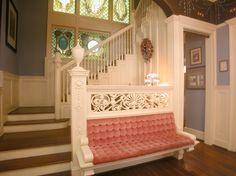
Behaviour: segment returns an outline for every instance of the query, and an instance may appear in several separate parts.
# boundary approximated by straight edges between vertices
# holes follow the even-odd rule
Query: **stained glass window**
[[[113,0],[113,21],[125,23],[129,23],[130,13],[130,0]]]
[[[70,50],[74,47],[75,43],[75,34],[74,29],[66,28],[59,28],[57,27],[52,30],[52,53],[54,56],[55,52],[60,52],[62,55],[62,57],[71,57],[72,55],[72,51]]]
[[[66,13],[75,14],[75,0],[54,0],[53,7],[53,11]]]
[[[86,31],[80,31],[79,34],[79,42],[82,47],[86,49],[90,49],[94,46],[98,44],[100,42],[104,40],[109,37],[109,34],[107,33],[102,33]],[[91,59],[95,59],[99,56],[104,53],[105,48],[99,48],[95,50],[93,54],[88,57]]]
[[[107,21],[109,14],[109,0],[80,0],[80,15],[85,16],[93,17],[102,19],[106,19]]]

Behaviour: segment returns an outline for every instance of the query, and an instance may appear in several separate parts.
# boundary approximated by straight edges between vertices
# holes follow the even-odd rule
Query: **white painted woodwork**
[[[216,25],[211,24],[184,16],[177,16],[173,15],[167,19],[168,29],[168,53],[169,77],[170,83],[172,83],[174,88],[174,93],[173,91],[174,98],[174,102],[173,102],[175,110],[174,109],[175,116],[177,123],[178,128],[183,128],[183,120],[184,98],[184,44],[183,31],[189,31],[194,32],[210,36],[206,40],[206,95],[205,130],[205,142],[208,144],[213,144],[214,140],[215,120],[215,86],[216,70],[215,72],[216,64]]]
[[[39,131],[51,130],[60,129],[66,128],[69,124],[69,121],[64,121],[66,122],[47,123],[43,124],[35,124],[19,125],[8,125],[10,126],[5,125],[3,131],[4,129],[4,133],[11,133],[22,132]],[[42,114],[41,114],[42,116],[44,115]]]
[[[229,125],[230,123],[229,130],[229,142],[228,149],[232,151],[236,152],[236,137],[235,139],[236,129],[235,127],[236,123],[236,110],[235,106],[236,102],[236,75],[236,59],[235,61],[236,56],[236,52],[235,48],[236,44],[236,18],[234,18],[232,19],[227,21],[228,26],[229,24],[229,28],[230,50],[229,66],[230,76],[230,102],[229,107],[230,105],[230,110]]]
[[[92,119],[105,118],[130,116],[152,114],[156,113],[173,112],[173,91],[171,86],[155,86],[151,87],[139,86],[113,86],[88,86],[87,91],[87,96],[88,106],[87,104],[88,119]],[[116,101],[118,102],[112,102],[115,110],[109,109],[105,109],[106,105],[101,103],[96,106],[96,111],[91,109],[92,104],[94,107],[94,102],[101,102],[105,102],[109,104],[109,100],[105,99],[108,95],[117,96]],[[153,102],[157,103],[159,106],[147,107],[142,104],[138,104],[139,100],[143,99],[146,100],[146,98]],[[128,103],[130,97],[130,103],[136,101],[135,108],[128,106],[132,104],[122,105],[120,97],[124,98],[128,98],[126,103]],[[115,107],[118,106],[127,110],[119,110]],[[160,99],[160,101],[154,101]],[[149,104],[151,102],[145,102]],[[101,105],[102,109],[99,108]],[[159,98],[155,97],[158,96]],[[103,100],[104,97],[104,101]]]
[[[230,100],[230,91],[229,86],[217,86],[215,92],[216,92],[215,99],[216,100],[215,105],[215,119],[214,140],[214,144],[220,146],[224,148],[228,148],[230,140],[229,138],[230,136],[230,108],[229,104]]]
[[[7,114],[11,111],[18,107],[19,103],[19,92],[18,94],[19,86],[19,80],[18,76],[15,75],[7,72],[1,71],[0,74],[0,86],[1,84],[0,91],[0,135],[3,134],[3,125],[7,120]]]
[[[38,156],[54,154],[61,153],[70,152],[71,150],[71,145],[69,144],[65,144],[67,145],[60,145],[44,147],[32,148],[16,150],[0,151],[0,161],[16,159],[23,158],[33,157]]]
[[[79,138],[82,137],[86,137],[87,135],[86,116],[87,118],[87,102],[86,83],[86,79],[88,75],[88,71],[85,70],[78,65],[70,71],[71,79],[71,98],[72,96],[71,105],[71,135],[72,141],[71,139],[72,145],[72,167],[74,167],[78,166],[78,160],[77,162],[76,152],[78,151],[79,147]]]
[[[195,135],[197,139],[199,139],[204,141],[204,133],[205,132],[201,131],[187,127],[183,127],[185,128],[183,130],[188,133]]]
[[[30,168],[26,169],[15,170],[6,172],[2,172],[1,171],[0,176],[27,176],[25,175],[36,176],[43,175],[57,173],[67,171],[71,170],[70,169],[70,163],[63,163],[59,164],[54,164],[45,166],[37,167]]]

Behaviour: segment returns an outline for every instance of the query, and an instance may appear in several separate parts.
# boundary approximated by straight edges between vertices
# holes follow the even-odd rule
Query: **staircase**
[[[22,108],[19,108],[8,114],[8,121],[4,125],[4,135],[0,137],[0,176],[23,176],[28,175],[32,176],[41,175],[64,175],[62,176],[70,175],[71,149],[69,120],[67,119],[55,119],[54,107],[26,107]]]

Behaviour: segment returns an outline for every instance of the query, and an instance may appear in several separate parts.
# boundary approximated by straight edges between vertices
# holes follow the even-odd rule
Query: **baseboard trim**
[[[0,161],[15,159],[24,158],[39,156],[44,155],[48,155],[52,154],[61,153],[70,152],[71,150],[71,145],[69,144],[64,145],[53,146],[45,147],[33,148],[25,149],[15,150],[1,151],[0,154]]]
[[[196,138],[204,141],[204,133],[205,132],[194,129],[186,127],[184,127],[184,131],[194,135],[196,136]]]

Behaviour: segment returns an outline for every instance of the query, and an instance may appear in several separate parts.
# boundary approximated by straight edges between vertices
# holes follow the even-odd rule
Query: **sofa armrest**
[[[177,134],[178,134],[188,137],[194,141],[194,146],[190,147],[188,150],[189,151],[195,150],[194,149],[195,144],[196,146],[199,142],[198,140],[197,142],[196,136],[189,133],[185,132],[181,130],[177,130]]]
[[[87,137],[83,137],[81,136],[79,140],[81,146],[88,145],[88,138]]]
[[[82,158],[83,156],[84,163],[89,163],[93,162],[94,156],[93,158],[93,154],[88,145],[83,145],[85,146],[81,146]]]

